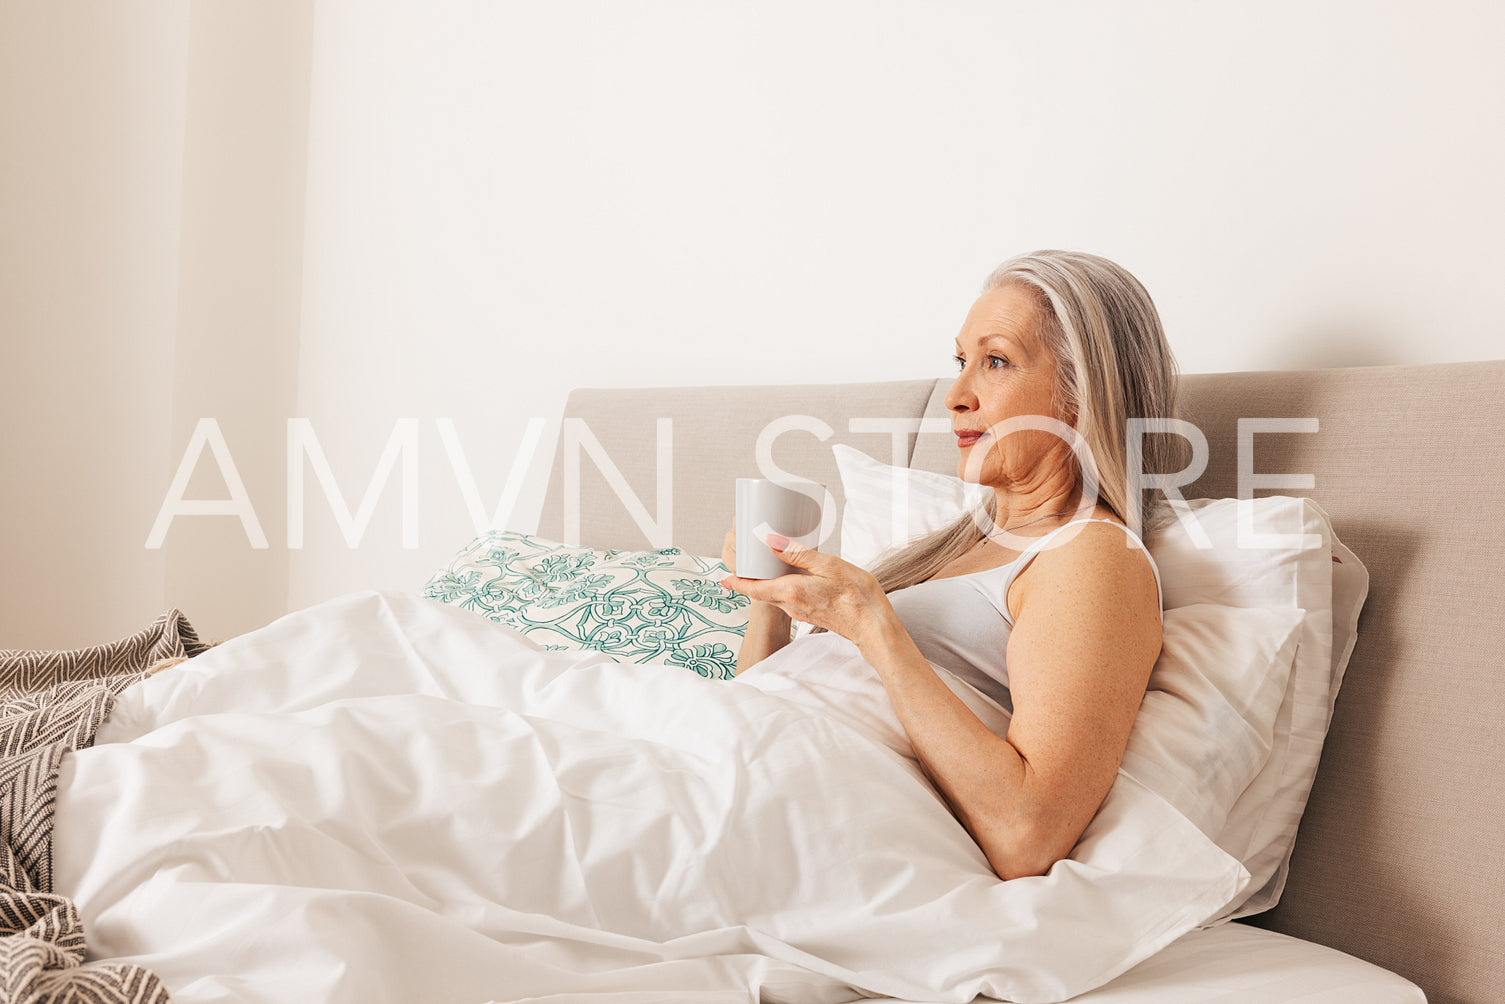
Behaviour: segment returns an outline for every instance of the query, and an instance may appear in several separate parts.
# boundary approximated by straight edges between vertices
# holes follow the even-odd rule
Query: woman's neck
[[[1000,528],[1018,527],[1027,523],[1045,523],[1054,518],[1064,519],[1077,515],[1083,500],[1079,487],[1073,484],[1065,487],[1044,487],[1040,490],[1022,492],[1014,489],[997,489],[994,522]],[[1094,507],[1090,505],[1085,515],[1089,515]]]

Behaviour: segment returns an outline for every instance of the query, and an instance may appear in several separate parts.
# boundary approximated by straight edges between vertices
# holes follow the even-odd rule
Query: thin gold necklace
[[[1076,510],[1070,510],[1068,511],[1060,512],[1049,514],[1015,526],[1001,528],[998,532],[1003,533],[1007,533],[1053,518],[1070,515]],[[985,534],[979,543],[979,546],[987,544],[991,540],[989,536]]]

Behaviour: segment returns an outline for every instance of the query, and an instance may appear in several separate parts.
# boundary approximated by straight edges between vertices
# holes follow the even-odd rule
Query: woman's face
[[[955,341],[959,374],[946,396],[959,449],[958,471],[961,477],[997,488],[1042,489],[1071,475],[1070,448],[1056,434],[1030,429],[1000,436],[987,432],[992,426],[1018,416],[1044,416],[1068,422],[1072,419],[1058,413],[1055,402],[1056,363],[1036,335],[1038,309],[1032,295],[1018,286],[1003,286],[983,294],[973,305]],[[982,458],[973,455],[984,450]]]

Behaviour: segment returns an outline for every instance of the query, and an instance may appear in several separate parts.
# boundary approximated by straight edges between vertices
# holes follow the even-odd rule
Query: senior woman
[[[738,661],[739,672],[790,642],[791,617],[847,637],[878,673],[917,758],[1002,879],[1042,874],[1071,851],[1112,785],[1162,640],[1159,577],[1139,535],[1157,515],[1128,469],[1128,419],[1174,416],[1176,370],[1155,307],[1142,285],[1122,267],[1096,255],[1044,250],[1008,260],[991,274],[956,338],[957,377],[946,398],[957,440],[960,476],[994,489],[984,518],[967,517],[890,555],[871,572],[771,534],[767,543],[804,573],[757,581],[730,576],[723,584],[754,600]],[[938,676],[932,664],[947,666],[1012,709],[1006,736],[993,734]],[[1185,442],[1157,434],[1143,438],[1144,470],[1179,471]],[[722,557],[734,573],[734,530]]]

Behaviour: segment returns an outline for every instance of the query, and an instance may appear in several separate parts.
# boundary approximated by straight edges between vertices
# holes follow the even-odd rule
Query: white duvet
[[[1123,774],[1075,852],[1044,877],[1001,882],[919,770],[875,676],[846,641],[830,634],[795,643],[733,682],[706,680],[677,667],[616,665],[600,654],[543,652],[509,629],[415,596],[370,593],[344,597],[286,617],[126,690],[91,748],[65,758],[55,826],[55,890],[79,902],[93,957],[126,957],[158,972],[178,1002],[740,1001],[848,1001],[865,995],[961,1002],[980,994],[1022,1001],[1060,1000],[1103,983],[1216,913],[1242,890],[1248,874],[1163,800]],[[995,729],[1006,721],[985,699],[953,683]]]

